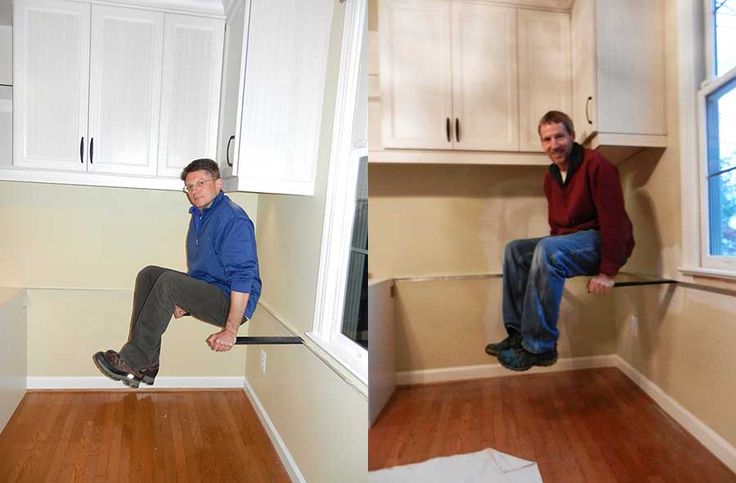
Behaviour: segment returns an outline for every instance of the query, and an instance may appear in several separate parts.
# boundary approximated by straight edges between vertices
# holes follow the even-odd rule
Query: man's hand
[[[233,333],[225,329],[211,335],[207,339],[207,343],[213,351],[222,352],[229,351],[233,346],[236,340],[236,334]]]
[[[588,293],[595,294],[605,294],[609,293],[611,289],[614,285],[614,278],[604,273],[600,273],[589,280],[588,287]]]
[[[174,315],[173,313],[175,319],[178,319],[184,316],[190,315],[187,311],[177,305],[175,305],[174,311]]]

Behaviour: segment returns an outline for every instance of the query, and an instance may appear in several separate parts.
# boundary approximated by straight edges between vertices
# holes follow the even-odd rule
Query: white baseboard
[[[466,380],[493,377],[499,377],[523,374],[545,373],[581,369],[604,367],[614,367],[617,363],[615,355],[598,356],[560,359],[555,365],[548,367],[535,367],[523,373],[511,371],[503,368],[499,363],[468,366],[450,367],[446,368],[399,372],[396,373],[396,385],[402,385],[423,384]]]
[[[27,377],[27,389],[129,389],[120,382],[114,381],[102,376],[95,376],[91,377]],[[142,383],[140,388],[153,389],[161,388],[192,389],[215,388],[244,388],[245,377],[219,377],[201,376],[199,377],[157,377],[153,387]]]
[[[280,459],[293,482],[306,483],[306,480],[302,474],[283,440],[280,436],[276,428],[249,382],[245,378],[244,385],[244,390],[255,410],[261,423],[265,428],[268,435],[278,454]]]
[[[483,378],[556,372],[579,369],[606,367],[616,367],[653,399],[659,407],[702,444],[732,471],[736,472],[736,448],[676,401],[659,387],[618,355],[612,355],[561,359],[552,367],[536,367],[524,372],[509,371],[498,364],[477,365],[413,371],[397,372],[396,377],[397,385],[423,384],[466,380]]]
[[[622,358],[618,356],[614,356],[617,360],[616,366],[647,394],[671,417],[710,451],[732,471],[736,473],[736,448],[714,431],[702,421],[667,394],[659,387]]]

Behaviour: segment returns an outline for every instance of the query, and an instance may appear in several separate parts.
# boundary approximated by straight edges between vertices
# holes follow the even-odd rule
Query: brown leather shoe
[[[108,350],[105,352],[98,352],[93,356],[93,360],[97,367],[103,374],[111,379],[122,382],[126,385],[133,388],[137,388],[144,379],[144,375],[140,372],[129,366],[115,350]],[[153,383],[153,378],[151,377],[150,385]]]
[[[155,364],[155,365],[148,368],[141,369],[138,371],[142,377],[142,382],[148,385],[153,385],[155,378],[158,373],[159,369],[159,364]]]

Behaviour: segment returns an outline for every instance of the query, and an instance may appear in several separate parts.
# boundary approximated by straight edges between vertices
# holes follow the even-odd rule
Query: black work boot
[[[113,380],[120,381],[126,385],[137,389],[144,376],[138,371],[129,366],[115,350],[108,350],[105,352],[97,352],[93,357],[93,361],[101,372],[106,376]],[[153,380],[151,377],[151,385]]]
[[[522,346],[522,341],[523,339],[521,333],[516,331],[511,331],[507,338],[500,342],[488,344],[485,349],[486,353],[493,356],[498,356],[501,352],[505,350]]]
[[[159,371],[159,364],[155,364],[155,365],[148,368],[141,369],[138,371],[142,377],[142,382],[148,385],[153,385],[155,378]]]
[[[550,366],[556,363],[558,356],[556,349],[542,353],[533,353],[528,351],[522,347],[514,347],[501,352],[498,357],[499,363],[505,368],[516,371],[525,371],[534,366]]]

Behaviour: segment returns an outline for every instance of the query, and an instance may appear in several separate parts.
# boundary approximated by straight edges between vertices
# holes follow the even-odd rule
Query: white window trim
[[[714,76],[712,35],[705,34],[712,31],[712,20],[710,14],[711,2],[707,0],[696,1],[688,0],[677,0],[678,86],[681,192],[682,259],[679,271],[686,275],[736,279],[736,260],[717,258],[709,256],[707,189],[707,148],[706,141],[705,96],[732,77],[734,70],[716,80]]]
[[[332,142],[326,199],[321,255],[313,327],[313,331],[305,334],[366,385],[368,381],[368,351],[341,333],[354,214],[358,165],[356,156],[367,155],[367,133],[356,141],[353,131],[355,125],[365,126],[366,122],[356,123],[356,110],[364,110],[358,100],[361,77],[366,75],[365,57],[361,49],[366,48],[367,20],[366,15],[367,9],[366,0],[351,0],[346,5]]]
[[[736,257],[712,257],[709,252],[710,242],[708,194],[708,185],[707,174],[708,170],[706,108],[707,97],[727,83],[736,79],[736,67],[717,79],[709,80],[703,83],[702,87],[698,93],[699,154],[698,159],[699,168],[700,214],[700,265],[702,269],[719,270],[736,278]]]

